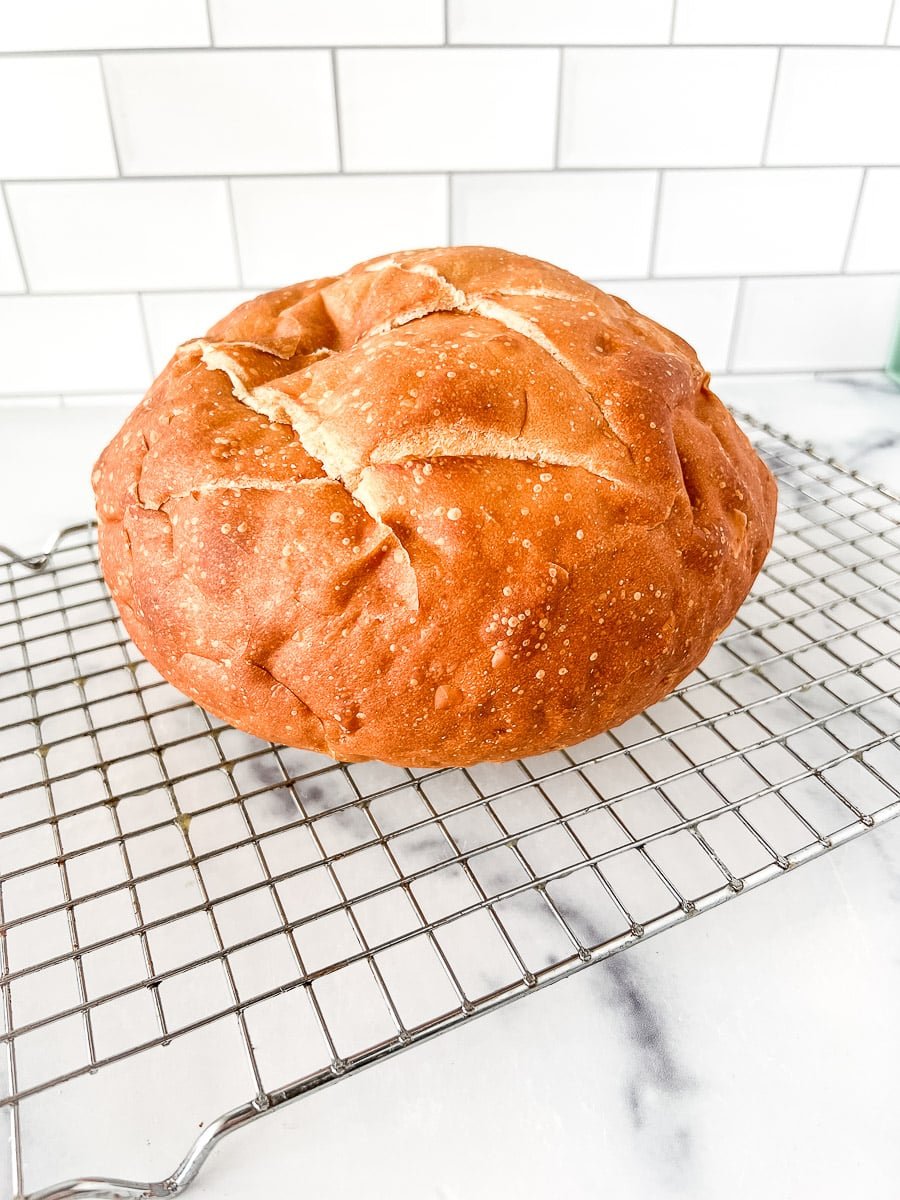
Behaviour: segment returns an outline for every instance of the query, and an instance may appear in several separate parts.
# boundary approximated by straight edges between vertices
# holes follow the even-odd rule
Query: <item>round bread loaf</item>
[[[700,662],[745,597],[771,544],[776,501],[774,480],[708,385],[709,377],[687,343],[611,296],[552,265],[492,248],[463,247],[405,252],[363,263],[341,276],[297,284],[244,303],[200,339],[182,345],[93,470],[103,571],[128,632],[148,660],[176,687],[231,724],[258,736],[351,761],[375,758],[410,767],[456,765],[537,754],[594,736],[659,700]]]

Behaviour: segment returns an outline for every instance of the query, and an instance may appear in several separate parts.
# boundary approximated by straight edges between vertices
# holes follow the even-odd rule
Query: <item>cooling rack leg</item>
[[[196,1141],[173,1173],[165,1180],[149,1183],[107,1178],[83,1179],[69,1181],[29,1194],[24,1200],[72,1200],[91,1197],[95,1200],[148,1200],[148,1198],[178,1196],[190,1184],[215,1146],[228,1134],[257,1118],[268,1110],[251,1102],[233,1110],[209,1125]]]

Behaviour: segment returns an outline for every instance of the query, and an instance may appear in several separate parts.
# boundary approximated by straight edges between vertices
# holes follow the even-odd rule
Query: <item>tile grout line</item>
[[[736,353],[740,323],[743,315],[746,287],[746,278],[739,278],[736,298],[726,358],[726,368],[724,374],[733,374],[733,366]]]
[[[882,45],[886,47],[890,46],[888,40],[890,36],[891,28],[893,21],[894,14],[898,0],[891,0],[887,20],[884,38]]]
[[[210,0],[205,0],[205,5],[207,24],[207,31],[209,40],[208,45],[209,48],[216,48],[213,33],[213,25],[211,13],[211,4]]]
[[[334,113],[338,167],[338,174],[344,174],[344,160],[340,94],[338,78],[338,64],[337,51],[336,47],[330,47],[330,57],[332,81],[332,97],[334,108]]]
[[[147,365],[149,373],[149,379],[152,381],[156,376],[156,372],[154,368],[153,357],[146,309],[144,302],[144,294],[139,292],[137,295],[138,303],[141,316],[141,323],[143,335],[143,340],[147,358]]]
[[[675,31],[677,16],[677,8],[678,0],[672,0],[672,11],[669,32],[669,39],[668,43],[671,47],[675,45]]]
[[[104,56],[100,54],[97,58],[101,79],[105,105],[116,166],[117,177],[121,178],[123,174],[117,137],[113,117],[107,78],[105,68]]]
[[[647,278],[651,280],[656,279],[656,264],[663,190],[665,171],[661,169],[657,172],[657,177],[653,209],[653,222],[651,232],[651,238],[649,250],[648,271]]]
[[[201,283],[185,286],[144,287],[137,283],[130,287],[106,289],[91,288],[81,291],[41,290],[29,292],[30,297],[45,299],[80,299],[97,297],[132,296],[139,293],[147,295],[189,295],[195,293],[211,294],[251,289],[275,289],[284,284],[276,280],[260,278],[247,281],[242,279],[241,284],[207,285]],[[690,274],[618,274],[606,276],[583,274],[584,281],[601,286],[609,282],[713,282],[744,278],[763,281],[838,279],[844,277],[843,271],[838,269],[829,271],[764,272],[760,273],[730,271],[719,274],[704,273]],[[852,279],[865,279],[900,278],[900,269],[853,272]],[[5,300],[22,299],[26,294],[21,292],[0,292]]]
[[[840,268],[841,274],[847,274],[849,261],[861,209],[863,195],[867,181],[869,168],[865,167],[862,172],[858,193],[849,228],[846,245]]]
[[[449,0],[442,0],[443,37],[443,46],[449,46],[449,15],[448,10]]]
[[[232,184],[232,178],[225,179],[229,220],[236,274],[239,288],[244,288],[244,272],[237,227]]]
[[[556,90],[556,106],[553,153],[553,171],[559,170],[560,162],[560,151],[562,116],[563,85],[565,56],[564,48],[560,48],[557,63],[558,74]]]
[[[447,166],[439,168],[383,169],[267,172],[243,171],[173,174],[139,174],[42,177],[9,177],[4,182],[13,185],[104,184],[123,182],[179,183],[212,181],[235,178],[264,182],[291,179],[296,180],[349,177],[358,178],[415,178],[441,176],[450,171],[459,176],[486,177],[494,175],[545,175],[576,176],[586,174],[624,174],[647,173],[663,170],[700,173],[711,172],[743,172],[830,171],[836,169],[862,169],[871,165],[893,166],[894,164],[872,164],[855,161],[845,162],[764,164],[743,162],[719,163],[697,163],[597,164],[581,166],[537,167],[526,165],[485,168],[458,168]]]
[[[25,266],[25,262],[19,239],[7,190],[6,181],[0,181],[0,192],[7,214],[13,246],[21,273],[26,295],[31,295],[31,286]],[[22,292],[10,293],[11,296],[23,296]]]
[[[169,55],[208,51],[218,54],[253,52],[316,51],[336,49],[371,52],[375,54],[385,51],[417,51],[440,49],[446,45],[439,41],[410,43],[333,43],[219,45],[215,43],[171,46],[137,47],[94,46],[74,49],[0,50],[0,59],[46,57],[50,58],[85,57],[100,55]],[[619,50],[623,49],[656,51],[677,48],[718,51],[783,48],[833,51],[879,49],[896,50],[900,48],[882,41],[857,43],[819,42],[682,42],[671,44],[664,42],[547,42],[448,42],[445,47],[460,51],[477,49],[513,52],[549,49]]]
[[[765,167],[769,151],[769,145],[773,126],[783,53],[783,47],[779,46],[778,48],[772,84],[772,90],[769,108],[765,127],[759,167]]]

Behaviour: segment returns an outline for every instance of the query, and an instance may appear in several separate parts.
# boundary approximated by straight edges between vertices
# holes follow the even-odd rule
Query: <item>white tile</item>
[[[536,44],[566,43],[571,44],[668,43],[673,0],[631,0],[626,4],[599,3],[595,0],[556,0],[553,5],[541,0],[448,0],[448,39],[455,43]]]
[[[153,370],[159,372],[169,359],[178,345],[187,340],[201,336],[214,324],[239,304],[253,296],[253,291],[229,291],[152,293],[141,296],[151,354]]]
[[[0,124],[0,176],[7,178],[92,177],[116,174],[116,162],[104,95],[99,60],[89,57],[27,57],[3,59],[0,63],[0,111],[5,115]]]
[[[724,3],[720,0],[677,0],[674,42],[730,44],[748,43],[799,44],[880,44],[884,36],[891,0],[795,0],[756,0],[752,2]]]
[[[733,370],[861,369],[882,367],[886,361],[897,318],[900,295],[900,275],[869,275],[747,280],[740,313]]]
[[[900,163],[900,49],[850,49],[789,49],[784,51],[776,92],[767,161],[774,164],[833,164],[892,165]]]
[[[893,7],[891,20],[887,37],[887,45],[900,45],[900,5],[895,3]]]
[[[328,0],[294,0],[288,5],[282,0],[255,0],[251,5],[245,0],[211,0],[210,9],[214,43],[221,46],[267,46],[282,45],[301,46],[426,44],[443,42],[443,0]]]
[[[100,182],[9,184],[9,202],[32,291],[133,290],[143,288],[226,286],[238,283],[226,183],[222,181],[147,181],[117,180]]]
[[[0,407],[5,408],[44,408],[48,407],[59,408],[62,399],[58,396],[42,396],[0,396]]]
[[[6,408],[0,415],[0,509],[4,514],[2,541],[23,552],[33,552],[45,546],[60,529],[94,516],[94,499],[91,486],[91,469],[96,457],[125,421],[131,406],[79,407],[77,411],[60,407],[58,397],[51,398],[49,407],[45,396],[36,401],[27,398],[15,408]],[[76,577],[70,574],[60,579]]]
[[[337,168],[337,148],[330,57],[324,50],[273,50],[269,51],[224,51],[115,55],[104,58],[117,141],[124,174],[200,174],[309,171],[327,171]]]
[[[12,230],[3,198],[0,194],[0,293],[21,292],[24,288],[24,280],[16,251]]]
[[[495,245],[544,259],[583,276],[645,275],[648,270],[657,183],[656,172],[557,172],[528,174],[510,173],[455,176],[453,182],[453,241],[457,244]]]
[[[0,50],[7,51],[136,48],[207,45],[210,40],[204,0],[107,0],[80,0],[76,5],[70,0],[28,0],[27,3],[10,6],[0,27]]]
[[[235,180],[232,185],[240,256],[245,284],[262,287],[274,287],[309,278],[338,273],[366,258],[400,249],[444,244],[447,239],[447,185],[445,176],[322,177],[292,180]]]
[[[543,168],[552,166],[559,53],[551,49],[426,49],[422,50],[342,50],[337,53],[344,161],[347,170],[458,170]]]
[[[734,279],[708,280],[647,280],[599,281],[599,287],[624,299],[639,311],[681,336],[693,346],[708,371],[722,371],[726,366],[737,297],[738,281]]]
[[[655,269],[659,275],[785,274],[840,271],[861,183],[862,172],[856,168],[814,169],[763,169],[666,172],[663,177]]]
[[[564,166],[620,166],[755,165],[761,158],[777,55],[774,49],[641,48],[605,49],[565,50],[559,161]]]
[[[135,407],[142,398],[144,393],[142,391],[129,393],[114,393],[63,395],[61,399],[62,406],[68,408],[121,408],[129,409]]]
[[[149,381],[149,371],[138,297],[125,295],[105,296],[87,295],[66,297],[0,297],[0,359],[3,363],[0,391],[6,394],[33,394],[143,390]]]
[[[848,271],[900,271],[900,168],[873,168],[868,172],[863,185],[861,201],[847,263]]]

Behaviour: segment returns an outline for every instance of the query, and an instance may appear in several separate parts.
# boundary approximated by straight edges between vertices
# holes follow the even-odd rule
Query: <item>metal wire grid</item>
[[[14,1194],[25,1195],[24,1162],[38,1129],[21,1115],[34,1097],[62,1096],[83,1076],[138,1055],[153,1055],[163,1090],[170,1045],[225,1019],[235,1024],[248,1102],[208,1125],[177,1170],[160,1184],[80,1180],[46,1189],[40,1196],[173,1194],[186,1186],[220,1136],[274,1106],[589,964],[791,868],[900,813],[900,500],[766,428],[750,432],[779,479],[781,499],[776,545],[747,603],[703,664],[666,700],[616,730],[575,748],[516,763],[437,771],[402,770],[378,764],[338,765],[318,755],[268,744],[228,728],[179,695],[140,658],[121,625],[101,578],[91,526],[69,528],[46,556],[6,563],[0,589],[0,985],[6,1082]]]

